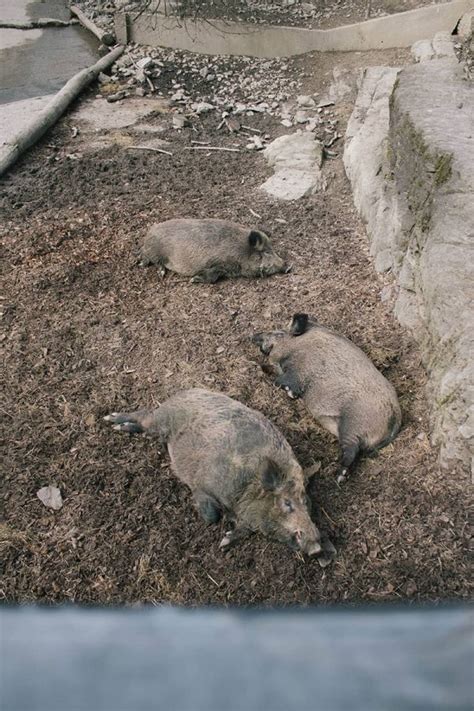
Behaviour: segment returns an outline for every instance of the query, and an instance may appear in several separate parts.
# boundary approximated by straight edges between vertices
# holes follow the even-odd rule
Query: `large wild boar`
[[[307,314],[296,314],[293,318],[288,331],[278,331],[256,334],[252,339],[268,357],[276,375],[275,383],[284,389],[291,398],[303,398],[305,404],[320,425],[338,438],[342,452],[338,483],[345,479],[349,469],[362,451],[370,452],[384,447],[395,438],[401,426],[401,413],[396,393],[393,387],[358,347],[343,336],[308,319]]]
[[[162,445],[167,445],[173,472],[191,488],[197,509],[207,523],[217,523],[223,515],[235,526],[225,534],[219,545],[225,550],[251,532],[259,532],[310,555],[321,553],[320,534],[309,516],[303,471],[286,439],[263,415],[224,395],[201,389],[190,389],[178,393],[154,410],[141,410],[131,413],[113,413],[105,418],[119,432],[144,433],[157,438]]]
[[[246,277],[268,276],[288,270],[283,259],[275,253],[268,237],[264,232],[248,228],[229,221],[217,219],[174,219],[152,225],[145,238],[141,250],[141,265],[158,264],[162,270],[167,269],[192,278],[192,282],[206,282],[213,283],[222,278],[239,276]]]

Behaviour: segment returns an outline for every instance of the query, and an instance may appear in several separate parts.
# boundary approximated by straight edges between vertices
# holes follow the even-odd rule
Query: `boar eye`
[[[294,509],[292,502],[288,499],[285,499],[283,503],[284,510],[289,513],[293,511]]]

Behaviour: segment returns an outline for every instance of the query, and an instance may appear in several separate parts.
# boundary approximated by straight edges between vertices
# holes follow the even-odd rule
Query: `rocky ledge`
[[[467,470],[472,467],[474,436],[474,368],[472,357],[474,350],[474,265],[472,256],[474,236],[474,89],[455,57],[438,58],[404,68],[372,67],[365,72],[352,116],[347,129],[344,163],[354,191],[354,201],[366,223],[377,270],[393,274],[393,285],[383,289],[383,298],[391,300],[399,320],[412,329],[420,343],[429,379],[428,395],[431,407],[433,443],[440,445],[440,465],[448,467],[459,464]]]

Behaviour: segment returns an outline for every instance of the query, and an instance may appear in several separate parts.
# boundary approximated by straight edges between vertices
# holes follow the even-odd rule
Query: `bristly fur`
[[[267,235],[260,230],[252,230],[239,224],[217,219],[184,219],[170,220],[152,225],[145,238],[141,248],[141,264],[159,264],[170,270],[186,276],[194,277],[199,276],[195,281],[213,282],[220,278],[240,276],[247,277],[268,276],[280,272],[285,272],[287,267],[284,261],[273,249]]]

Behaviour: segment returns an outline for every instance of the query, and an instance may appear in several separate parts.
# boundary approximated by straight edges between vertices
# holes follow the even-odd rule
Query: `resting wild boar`
[[[275,383],[284,389],[291,398],[303,398],[305,404],[320,425],[338,438],[342,452],[338,483],[345,479],[349,469],[361,452],[370,452],[384,447],[395,438],[401,426],[401,413],[396,393],[393,387],[360,349],[342,335],[309,321],[307,314],[296,314],[293,318],[288,332],[280,331],[256,334],[252,339],[268,357],[277,375]]]
[[[192,282],[216,282],[219,278],[268,276],[288,270],[283,259],[274,252],[268,237],[264,232],[253,230],[235,223],[218,219],[174,219],[152,225],[145,238],[141,250],[141,266],[154,264],[186,276],[192,276]]]
[[[303,471],[286,439],[263,415],[224,395],[201,389],[191,389],[177,393],[155,410],[141,410],[131,413],[113,413],[105,418],[118,432],[143,433],[156,437],[161,444],[167,444],[173,471],[192,491],[196,508],[207,523],[217,523],[223,515],[234,524],[234,528],[226,533],[220,544],[221,549],[227,549],[248,534],[258,532],[311,555],[321,553],[320,534],[309,516]]]

